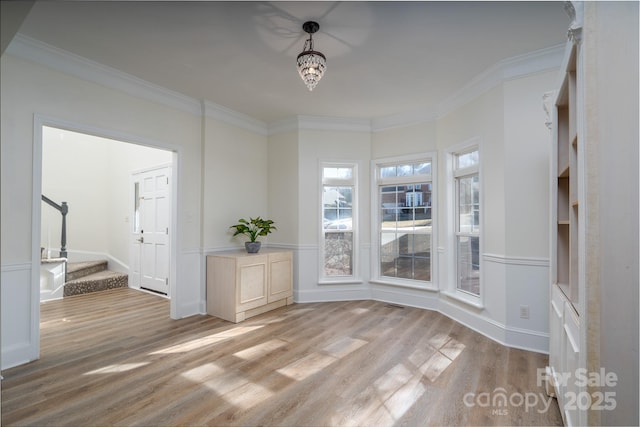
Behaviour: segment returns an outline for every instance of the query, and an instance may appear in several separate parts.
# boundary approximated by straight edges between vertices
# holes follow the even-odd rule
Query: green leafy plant
[[[274,230],[278,230],[274,224],[274,221],[267,219],[263,219],[259,217],[251,218],[247,220],[243,218],[239,219],[237,224],[231,226],[230,228],[235,229],[233,236],[244,234],[250,239],[250,242],[255,242],[259,236],[266,236]]]

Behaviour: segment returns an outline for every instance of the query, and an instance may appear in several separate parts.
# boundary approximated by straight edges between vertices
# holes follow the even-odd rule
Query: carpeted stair
[[[108,261],[104,260],[96,261],[68,263],[67,265],[66,282],[64,288],[64,297],[82,294],[123,287],[128,287],[128,275],[107,270]]]

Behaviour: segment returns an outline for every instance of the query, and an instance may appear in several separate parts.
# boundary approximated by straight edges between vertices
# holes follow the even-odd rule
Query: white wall
[[[149,167],[172,163],[171,152],[60,129],[45,127],[43,131],[42,174],[42,193],[58,203],[65,201],[69,203],[70,209],[67,218],[67,246],[70,261],[84,256],[92,257],[105,255],[120,262],[121,266],[127,267],[129,262],[130,216],[131,205],[130,182],[131,173]],[[60,246],[61,213],[42,202],[42,213],[41,246],[51,249],[52,256],[57,256]]]
[[[2,203],[1,207],[2,321],[2,366],[7,367],[31,360],[39,354],[38,305],[37,284],[40,241],[39,230],[32,222],[40,223],[39,212],[31,210],[34,200],[39,200],[39,184],[34,185],[33,176],[40,176],[40,155],[34,156],[34,148],[39,149],[34,132],[34,117],[48,124],[59,123],[90,129],[110,137],[123,136],[117,139],[129,140],[178,151],[179,155],[178,174],[179,190],[177,258],[172,281],[177,287],[172,303],[172,317],[181,317],[201,311],[200,257],[199,253],[201,197],[200,160],[200,121],[198,116],[178,108],[174,108],[60,72],[13,55],[10,46],[0,60],[1,98],[1,185]]]
[[[505,185],[504,112],[503,85],[498,85],[462,107],[448,114],[437,122],[437,134],[441,165],[439,176],[442,189],[449,178],[447,174],[445,153],[470,141],[480,144],[481,214],[481,304],[485,307],[480,310],[451,298],[445,296],[442,302],[442,310],[454,318],[464,315],[468,318],[467,324],[503,342],[506,325],[505,302],[506,286],[505,237],[508,231],[505,222]],[[455,256],[453,233],[452,203],[445,198],[453,199],[454,195],[451,187],[449,194],[443,190],[440,195],[439,213],[440,223],[438,229],[440,253],[439,284],[440,288],[449,292],[455,292],[456,280],[453,261]],[[495,323],[500,329],[497,333],[493,331]]]
[[[540,321],[548,305],[537,285],[548,277],[545,242],[548,224],[536,216],[548,201],[538,181],[527,181],[511,163],[535,156],[536,162],[526,171],[539,177],[545,173],[541,163],[546,153],[539,145],[543,132],[541,96],[557,83],[552,73],[536,74],[495,84],[436,120],[393,129],[371,131],[358,122],[352,131],[344,120],[337,125],[299,118],[295,129],[268,136],[261,124],[237,125],[219,118],[219,112],[205,104],[152,88],[150,97],[147,83],[127,80],[119,87],[92,83],[92,74],[74,76],[8,54],[2,55],[2,317],[21,327],[3,331],[3,367],[33,358],[38,336],[33,290],[29,288],[39,247],[39,237],[31,244],[33,191],[33,167],[34,116],[47,123],[91,129],[98,134],[176,151],[179,196],[177,212],[178,248],[172,314],[175,318],[204,311],[205,291],[203,253],[242,245],[227,230],[238,218],[257,215],[273,217],[279,229],[266,241],[296,252],[295,297],[298,302],[370,298],[436,309],[504,343],[544,351],[546,344],[545,327]],[[476,309],[438,293],[369,284],[371,241],[371,159],[438,150],[439,156],[439,224],[436,243],[437,283],[441,290],[451,289],[453,279],[447,267],[452,255],[446,204],[446,168],[442,167],[447,150],[474,137],[481,141],[483,193],[483,236],[484,308]],[[332,285],[318,284],[320,229],[320,161],[351,161],[359,163],[359,239],[357,258],[361,282]],[[536,318],[529,325],[512,316],[514,304],[527,299]],[[526,186],[536,207],[531,211],[521,207],[507,208],[511,197],[521,200],[520,186]],[[534,241],[532,248],[520,244],[522,238]]]
[[[275,223],[278,229],[269,239],[272,243],[297,249],[298,238],[299,218],[298,206],[299,202],[298,151],[298,132],[292,131],[269,136],[268,145],[268,215]]]
[[[549,230],[549,184],[550,130],[545,126],[542,105],[543,94],[553,88],[557,81],[557,72],[539,74],[521,79],[507,81],[504,85],[505,195],[505,254],[508,261],[506,273],[506,325],[523,332],[530,331],[532,340],[544,340],[549,327],[549,288],[548,284],[549,270],[549,233],[544,231]],[[529,319],[520,318],[520,306],[529,306]]]
[[[268,212],[267,202],[268,198],[267,169],[268,164],[267,147],[267,137],[247,130],[241,129],[219,121],[206,117],[205,122],[204,157],[203,232],[203,246],[208,251],[236,247],[244,247],[245,238],[241,236],[233,237],[229,227],[239,219],[260,216],[266,219]],[[269,239],[259,238],[264,243]]]
[[[97,139],[84,139],[82,134],[57,130],[46,126],[43,130],[42,153],[42,194],[59,204],[64,201],[71,205],[67,219],[67,250],[97,251],[101,249],[106,253],[109,246],[110,213],[109,164],[109,155],[108,146]],[[56,210],[42,201],[41,205],[42,215],[41,244],[52,257],[58,256],[60,245],[61,214]]]
[[[299,218],[298,233],[300,245],[298,287],[296,297],[300,301],[309,301],[368,298],[371,294],[364,284],[368,279],[369,270],[370,230],[369,214],[370,200],[369,194],[370,184],[369,167],[371,136],[369,132],[330,130],[315,130],[301,129],[299,133],[298,194],[298,206]],[[343,284],[319,285],[320,265],[321,184],[320,165],[322,161],[357,162],[358,172],[357,182],[358,188],[358,242],[354,243],[356,270],[362,283],[354,284]]]
[[[371,138],[372,142],[371,149],[371,153],[372,159],[377,159],[389,157],[393,157],[433,151],[437,150],[436,127],[437,121],[433,120],[410,126],[402,127],[397,127],[390,129],[373,132]]]

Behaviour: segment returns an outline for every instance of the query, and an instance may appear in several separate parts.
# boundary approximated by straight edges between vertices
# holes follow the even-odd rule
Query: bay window
[[[422,287],[432,281],[433,223],[432,211],[433,205],[432,156],[419,156],[411,159],[400,159],[380,162],[375,165],[377,188],[377,232],[377,261],[377,279],[387,283]]]

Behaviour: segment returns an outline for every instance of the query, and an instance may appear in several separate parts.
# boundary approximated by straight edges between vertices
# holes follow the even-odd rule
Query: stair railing
[[[41,195],[41,199],[52,207],[59,211],[62,216],[61,239],[61,245],[59,257],[63,258],[67,258],[66,237],[66,216],[69,210],[67,202],[63,202],[59,205],[44,195]]]

